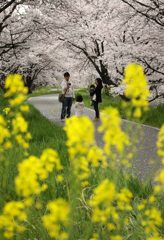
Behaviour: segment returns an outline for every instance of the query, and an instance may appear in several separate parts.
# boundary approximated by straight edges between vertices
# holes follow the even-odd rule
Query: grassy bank
[[[67,140],[65,131],[60,127],[43,117],[37,109],[30,105],[30,112],[23,114],[25,119],[28,123],[29,131],[32,135],[28,152],[31,157],[35,156],[39,158],[44,149],[50,148],[57,151],[63,168],[60,172],[63,178],[61,182],[57,180],[58,171],[54,168],[44,180],[39,179],[38,182],[47,184],[48,188],[39,194],[33,194],[33,203],[27,207],[28,221],[22,222],[27,229],[22,233],[15,233],[12,240],[29,239],[55,239],[48,235],[47,228],[43,226],[42,217],[48,214],[47,205],[50,202],[62,198],[70,205],[69,224],[69,228],[62,226],[63,217],[57,221],[57,225],[53,225],[53,230],[60,228],[64,231],[68,231],[68,240],[86,239],[89,240],[98,240],[115,239],[110,237],[112,234],[116,239],[131,240],[147,240],[147,234],[141,223],[141,218],[149,220],[149,216],[144,217],[145,210],[154,211],[155,208],[160,211],[163,219],[164,215],[163,195],[155,195],[155,201],[150,204],[149,200],[154,194],[154,189],[149,181],[146,185],[144,180],[132,175],[130,170],[128,175],[122,171],[122,165],[117,165],[113,168],[110,164],[106,167],[102,167],[98,158],[98,166],[90,165],[89,170],[88,185],[82,188],[81,181],[77,179],[86,170],[87,166],[86,158],[93,158],[93,164],[96,158],[95,153],[88,155],[84,152],[90,150],[90,145],[85,149],[85,137],[90,135],[90,130],[88,133],[88,127],[83,125],[74,128],[74,124],[68,128],[73,141],[77,136],[78,145],[76,147],[76,141],[69,148],[70,156],[67,151],[66,140]],[[0,216],[4,205],[11,201],[24,202],[24,197],[16,195],[14,180],[18,173],[17,165],[26,158],[23,154],[23,149],[16,142],[13,137],[12,148],[4,151],[5,161],[1,158],[0,175],[1,190],[0,199]],[[109,220],[107,221],[112,222],[112,229],[108,229],[106,222],[101,221],[101,213],[98,222],[93,221],[94,206],[90,204],[96,193],[95,190],[102,182],[108,180],[109,184],[114,183],[115,191],[113,188],[105,189],[101,188],[101,192],[98,196],[99,200],[104,195],[104,199],[100,205],[100,211],[107,208]],[[121,101],[119,98],[115,99],[103,96],[104,101],[100,106],[101,110],[109,105],[109,99],[111,105],[121,110]],[[54,215],[48,219],[50,223],[58,214],[65,214],[65,209],[61,207],[60,213],[55,206]],[[82,90],[75,95],[81,93],[88,108],[90,104],[86,90]],[[8,102],[0,96],[0,112],[2,113],[3,109],[8,106]],[[129,190],[133,196],[130,199],[130,209],[126,210],[124,207],[129,205],[128,194],[124,193],[125,189]],[[143,201],[148,204],[142,212],[138,208]],[[78,154],[75,156],[74,165],[71,161],[71,154],[76,152],[78,146]],[[163,238],[164,227],[164,223],[157,230]],[[119,204],[117,198],[110,199],[114,191],[121,201]],[[115,211],[115,215],[119,217],[113,220],[110,211]],[[77,175],[74,171],[78,165],[81,167]],[[154,225],[156,220],[153,214],[153,221],[150,215],[150,220]],[[84,130],[84,139],[78,139]],[[3,230],[0,230],[0,237],[4,240],[3,234]],[[111,157],[110,161],[116,161],[115,157]],[[29,171],[36,167],[29,166]],[[122,238],[117,238],[118,234]],[[126,149],[124,154],[126,155]]]
[[[30,140],[30,144],[29,153],[33,155],[38,156],[41,154],[42,150],[46,148],[50,148],[54,149],[59,152],[61,159],[68,159],[67,153],[67,149],[65,145],[66,137],[66,135],[63,129],[55,124],[51,122],[41,115],[41,113],[32,105],[30,105],[30,111],[24,115],[25,120],[28,122],[29,127],[29,131],[32,135],[32,140]],[[0,109],[1,115],[3,110],[3,109],[9,106],[7,100],[2,97],[4,96],[0,96]],[[14,146],[14,150],[16,147],[18,146]]]
[[[29,147],[28,152],[30,156],[40,157],[44,149],[50,148],[56,150],[58,153],[62,163],[65,167],[62,174],[66,175],[68,171],[69,161],[67,150],[67,148],[65,144],[66,140],[66,136],[65,132],[62,128],[51,122],[41,115],[39,111],[30,104],[30,112],[23,114],[24,118],[28,123],[29,132],[31,133],[32,137],[29,143]],[[18,197],[15,192],[14,178],[18,175],[17,167],[18,163],[22,162],[22,160],[26,158],[23,151],[22,147],[20,147],[16,141],[12,141],[12,148],[5,151],[4,155],[6,159],[7,168],[3,168],[3,164],[1,165],[0,172],[1,177],[3,177],[3,182],[6,181],[6,185],[0,189],[3,193],[3,197],[1,194],[0,201],[0,206],[2,207],[6,201],[13,200],[18,200]],[[9,106],[8,101],[4,99],[0,95],[0,114],[4,115],[3,114],[3,109]]]
[[[160,104],[157,106],[150,106],[150,110],[148,112],[144,112],[142,117],[140,121],[140,123],[151,126],[159,128],[161,128],[161,127],[164,122],[164,104]],[[104,110],[105,108],[109,106],[116,107],[119,111],[122,119],[127,119],[129,118],[126,113],[126,112],[122,106],[122,99],[118,96],[114,98],[115,97],[110,96],[106,96],[105,93],[102,94],[103,102],[99,104],[99,107],[100,111]],[[35,91],[31,94],[28,95],[28,97],[33,97],[42,95],[57,94],[61,93],[61,91],[60,90],[54,91],[50,91],[51,88],[43,87],[42,89]],[[76,96],[80,94],[84,97],[83,98],[86,107],[94,109],[90,106],[90,102],[88,90],[86,89],[82,89],[78,91],[74,91]]]
[[[143,115],[140,121],[140,123],[151,126],[161,128],[161,127],[164,122],[164,104],[161,104],[157,106],[151,106],[149,111],[143,113]],[[126,112],[122,106],[122,99],[119,97],[115,97],[115,98],[111,96],[106,96],[103,92],[102,96],[103,102],[99,104],[99,107],[100,111],[105,109],[105,108],[110,106],[115,107],[119,110],[120,114],[122,119],[128,119]],[[86,107],[90,108],[94,108],[90,106],[90,100],[88,96],[89,96],[87,89],[84,89],[76,92],[75,93],[76,96],[80,94],[83,96],[83,99]],[[132,118],[131,120],[133,121]]]
[[[58,88],[54,87],[43,87],[39,89],[34,91],[30,94],[28,94],[28,98],[33,97],[39,96],[43,95],[56,94],[60,93],[62,91]]]
[[[66,137],[66,135],[63,129],[57,125],[51,122],[41,115],[41,113],[31,105],[30,106],[30,111],[24,116],[26,121],[29,123],[29,130],[32,135],[32,140],[30,140],[30,145],[29,152],[30,156],[32,154],[38,156],[40,156],[43,149],[50,148],[54,149],[58,152],[61,159],[65,159],[65,165],[67,163],[68,157],[67,153],[67,149],[65,145]]]

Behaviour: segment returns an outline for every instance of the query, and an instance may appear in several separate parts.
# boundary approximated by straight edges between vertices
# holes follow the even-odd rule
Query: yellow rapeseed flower
[[[122,236],[118,235],[114,236],[110,236],[110,240],[123,240]]]
[[[16,191],[18,195],[21,195],[25,197],[29,197],[33,195],[34,194],[40,194],[41,191],[45,191],[47,187],[47,184],[40,184],[42,183],[38,181],[41,180],[45,180],[48,176],[49,173],[53,171],[54,168],[58,171],[62,170],[63,168],[60,163],[60,160],[58,156],[57,152],[51,149],[47,149],[45,150],[44,150],[40,158],[40,159],[34,156],[31,156],[22,162],[18,164],[18,170],[19,174],[18,175],[15,179]]]
[[[63,167],[60,162],[60,160],[58,154],[55,150],[51,149],[45,149],[42,154],[40,158],[40,160],[43,165],[48,172],[52,172],[54,168],[58,171],[62,170],[63,168]]]
[[[58,182],[62,182],[64,179],[62,175],[58,175],[56,179],[57,179]]]
[[[158,156],[161,157],[163,166],[164,164],[164,124],[163,124],[158,134],[158,138],[157,143],[156,142]],[[161,169],[159,173],[157,175],[155,179],[158,183],[158,185],[153,188],[155,188],[155,192],[158,192],[161,190],[162,187],[162,190],[164,190],[164,169]],[[158,187],[158,191],[157,190]],[[161,184],[161,187],[160,186]]]
[[[102,123],[100,127],[98,129],[99,132],[105,132],[103,138],[105,144],[104,148],[105,152],[108,156],[112,154],[111,147],[114,146],[119,153],[122,153],[124,149],[125,146],[129,146],[130,144],[129,140],[129,136],[124,133],[121,128],[122,121],[120,117],[119,113],[117,109],[112,107],[109,107],[102,112],[101,119]]]
[[[17,113],[17,114],[15,118],[15,119],[12,120],[12,128],[13,126],[12,134],[24,133],[27,132],[28,128],[28,124],[25,120],[21,114],[22,113]]]
[[[90,203],[90,205],[93,209],[92,217],[92,221],[95,222],[105,224],[107,225],[107,229],[110,231],[117,229],[117,231],[120,227],[120,224],[124,223],[125,225],[124,220],[125,222],[126,218],[123,219],[119,218],[119,215],[120,211],[124,211],[123,212],[132,210],[132,208],[130,204],[133,196],[129,189],[121,189],[119,193],[116,190],[115,184],[107,179],[106,179],[101,183],[93,190],[93,194],[92,199]],[[126,223],[127,225],[127,220]]]
[[[68,234],[63,230],[63,226],[65,230],[68,226],[69,222],[69,217],[70,209],[68,204],[65,200],[60,198],[51,202],[47,205],[47,210],[48,208],[49,213],[42,217],[43,223],[45,228],[48,230],[50,237],[59,239],[60,240],[64,240],[68,238]]]
[[[10,111],[10,108],[7,108],[3,109],[3,111],[7,116]]]
[[[144,110],[148,110],[148,97],[150,97],[150,93],[148,87],[148,85],[145,74],[144,73],[144,68],[140,65],[136,63],[130,63],[126,68],[124,74],[124,78],[122,82],[126,87],[125,91],[124,93],[126,97],[130,99],[133,107],[135,107],[135,109],[133,115],[135,117],[140,118],[142,114],[141,109],[142,107]]]
[[[5,120],[1,114],[0,116],[0,125],[5,126],[3,127],[7,126],[7,124]]]
[[[105,167],[107,166],[106,157],[105,159],[104,153],[102,149],[98,148],[95,142],[94,135],[95,129],[93,124],[89,118],[88,117],[84,117],[78,118],[75,116],[74,117],[67,119],[66,122],[64,129],[66,131],[67,137],[67,143],[70,160],[73,171],[73,172],[76,176],[76,179],[84,182],[87,181],[87,180],[90,175],[90,164],[91,166],[92,167],[96,167],[100,166],[100,162],[104,168]]]
[[[2,152],[4,147],[6,149],[11,147],[11,141],[10,143],[9,138],[11,138],[11,134],[8,128],[7,129],[7,124],[4,118],[0,115],[0,144],[2,148],[1,149]]]
[[[83,188],[87,186],[88,186],[89,182],[88,181],[84,181],[83,183],[82,181],[82,186]]]
[[[27,98],[24,94],[20,93],[13,99],[10,99],[9,102],[10,106],[13,107],[17,105],[20,105],[23,101],[27,99]]]
[[[5,149],[10,149],[12,146],[12,142],[10,141],[6,141],[3,146]]]
[[[24,205],[22,202],[18,202],[13,201],[6,203],[6,204],[3,209],[2,215],[0,215],[0,229],[4,229],[4,234],[5,238],[9,239],[13,237],[15,231],[17,232],[21,232],[25,231],[25,227],[21,224],[26,220],[27,220],[27,216],[24,210]]]
[[[12,74],[8,76],[5,81],[5,89],[7,90],[5,94],[4,93],[4,97],[10,97],[17,93],[21,93],[26,94],[28,93],[28,88],[24,86],[24,83],[21,75],[19,74]]]
[[[162,238],[158,236],[154,235],[155,236],[149,237],[145,240],[162,240]]]
[[[140,216],[140,220],[141,224],[144,228],[146,233],[148,234],[153,233],[157,238],[158,240],[159,236],[159,233],[157,227],[160,227],[162,223],[161,213],[160,212],[156,207],[152,206],[152,207],[149,205],[142,207],[142,205],[141,203],[138,207],[139,210],[145,209],[144,210]],[[145,203],[143,202],[145,204],[146,204],[146,200]]]
[[[20,108],[20,111],[24,112],[28,112],[29,110],[29,105],[22,105],[18,108]]]

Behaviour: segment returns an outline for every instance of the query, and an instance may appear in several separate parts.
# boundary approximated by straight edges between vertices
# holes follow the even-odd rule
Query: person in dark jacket
[[[91,102],[90,106],[94,106],[93,100],[93,96],[91,95],[95,90],[95,86],[92,84],[90,87],[90,96]]]
[[[97,78],[96,81],[96,85],[97,85],[94,92],[91,93],[91,96],[95,95],[94,94],[96,95],[96,99],[93,101],[94,105],[95,115],[96,113],[95,119],[92,121],[96,121],[100,120],[98,105],[101,101],[102,102],[101,92],[103,87],[102,82],[103,81],[99,78]]]

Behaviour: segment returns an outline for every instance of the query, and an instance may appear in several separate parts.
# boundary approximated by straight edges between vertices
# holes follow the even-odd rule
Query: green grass
[[[40,112],[31,105],[30,106],[30,111],[25,115],[25,119],[29,124],[29,130],[32,135],[32,139],[30,143],[29,153],[38,156],[40,156],[43,149],[47,148],[51,148],[56,150],[58,152],[61,159],[67,159],[68,161],[67,149],[65,145],[66,137],[66,135],[63,129],[54,123],[51,122],[40,114]]]
[[[140,121],[140,123],[151,126],[159,128],[163,125],[164,121],[164,104],[160,104],[157,106],[150,106],[150,110],[148,112],[144,112],[142,117]],[[110,96],[106,96],[104,92],[102,95],[103,102],[99,104],[99,107],[100,111],[104,110],[105,108],[110,106],[115,107],[119,110],[121,118],[124,119],[129,119],[128,115],[127,117],[126,111],[122,108],[122,99],[118,96],[114,98],[115,97]],[[44,87],[41,89],[33,92],[33,93],[28,95],[28,97],[33,97],[42,95],[57,94],[62,92],[60,90],[56,91],[52,91],[50,92],[48,91],[53,88],[45,87]],[[86,107],[94,109],[90,105],[89,93],[87,89],[82,89],[78,91],[75,91],[75,96],[79,95],[80,93],[83,97],[83,99]],[[133,119],[131,119],[129,120],[133,121]]]
[[[65,166],[63,174],[65,174],[68,169],[69,162],[68,157],[67,148],[65,144],[66,140],[66,136],[65,132],[62,128],[51,122],[41,115],[39,111],[30,104],[30,111],[23,116],[28,123],[29,131],[33,137],[30,141],[30,146],[28,150],[29,155],[33,155],[39,157],[44,149],[51,148],[57,151],[61,160],[61,163]],[[8,160],[9,168],[6,168],[7,172],[4,173],[5,176],[10,176],[6,182],[8,187],[3,188],[3,202],[10,198],[14,199],[18,197],[15,196],[14,183],[13,179],[17,174],[17,164],[22,161],[25,157],[24,157],[22,148],[13,140],[13,147],[9,150],[6,151],[5,156]],[[8,101],[3,99],[0,95],[0,112],[2,115],[2,110],[6,107],[8,107]],[[4,170],[4,168],[1,168],[2,173]]]
[[[161,128],[161,127],[164,122],[164,104],[161,104],[157,106],[151,106],[149,111],[143,113],[143,115],[140,121],[140,123],[151,126]],[[129,118],[126,113],[122,106],[122,100],[119,96],[114,98],[115,97],[110,96],[106,96],[104,92],[102,95],[102,100],[103,102],[99,104],[99,107],[100,111],[104,110],[105,108],[110,106],[115,107],[119,110],[120,115],[122,119],[127,119],[133,121],[133,119],[129,119]],[[88,90],[86,89],[85,89],[75,92],[76,97],[79,94],[83,96],[83,100],[85,104],[86,107],[94,109],[90,106],[90,102]]]
[[[163,125],[164,121],[164,104],[160,104],[157,106],[150,106],[150,110],[148,112],[144,112],[142,117],[139,123],[155,127],[159,128]],[[119,110],[121,118],[124,119],[129,119],[125,111],[122,107],[122,99],[118,96],[114,98],[115,97],[110,96],[106,96],[104,92],[102,95],[103,102],[99,104],[99,107],[100,111],[104,110],[105,108],[110,106],[115,107]],[[42,95],[46,95],[57,94],[61,93],[61,90],[54,91],[50,91],[50,90],[56,88],[54,87],[43,87],[35,91],[31,94],[27,94],[28,98],[33,97],[41,96]],[[89,93],[87,89],[82,89],[78,91],[75,91],[75,96],[79,95],[80,93],[83,97],[83,99],[86,107],[94,109],[90,105]],[[2,101],[0,97],[0,108],[3,108],[4,104],[5,101],[1,102]],[[129,120],[133,121],[133,119],[132,119]]]
[[[49,120],[42,116],[40,112],[32,105],[30,105],[30,111],[24,115],[25,120],[28,122],[29,126],[29,130],[32,135],[32,140],[30,140],[30,144],[29,153],[38,156],[40,155],[43,149],[48,148],[52,148],[58,151],[61,157],[61,159],[64,159],[67,154],[67,150],[65,145],[66,137],[64,130],[60,127],[54,123],[50,122]],[[2,114],[3,109],[7,107],[9,107],[8,102],[8,100],[3,98],[3,96],[0,96],[0,113]]]
[[[114,97],[108,96],[110,97],[106,96],[103,92],[102,96],[103,102],[99,104],[99,109],[102,110],[106,108],[107,107],[111,106],[116,107],[120,110],[121,110],[121,105],[122,101],[121,101],[120,97],[112,98]],[[77,91],[75,92],[75,96],[79,95],[79,94],[83,96],[83,100],[85,104],[85,106],[89,108],[93,108],[94,107],[90,107],[90,103],[91,101],[89,97],[89,94],[87,89],[82,89],[84,90]]]
[[[160,104],[157,106],[151,106],[149,111],[145,112],[143,115],[142,119],[142,123],[148,125],[156,127],[161,128],[164,123],[164,104]]]
[[[33,97],[44,95],[48,95],[53,94],[61,93],[61,89],[60,91],[57,87],[43,87],[39,89],[34,91],[30,94],[28,94],[28,98]],[[57,91],[50,91],[53,89],[57,89]]]
[[[8,106],[8,100],[4,98],[3,99],[3,95],[0,95],[0,111],[1,111],[6,107]]]
[[[127,226],[129,227],[120,230],[120,234],[127,240],[145,240],[143,228],[140,224],[140,213],[137,208],[137,206],[142,199],[148,199],[153,192],[153,188],[150,182],[146,185],[144,180],[138,179],[138,177],[132,176],[127,180],[125,175],[119,168],[114,171],[110,167],[106,168],[98,168],[90,174],[89,185],[82,194],[79,190],[77,193],[73,192],[75,179],[72,177],[70,169],[69,157],[65,143],[67,139],[64,129],[51,122],[41,115],[39,111],[30,104],[30,111],[24,115],[25,120],[28,121],[29,127],[29,131],[32,135],[32,139],[30,141],[29,154],[39,157],[44,149],[51,148],[58,152],[61,162],[64,167],[61,174],[62,174],[65,180],[61,183],[56,182],[56,171],[54,170],[45,181],[48,185],[48,189],[40,194],[39,196],[34,197],[34,204],[29,209],[30,217],[26,225],[28,230],[23,234],[14,236],[13,240],[22,239],[51,239],[42,225],[41,217],[45,214],[47,203],[52,200],[61,197],[69,201],[70,193],[76,204],[74,210],[71,215],[73,223],[71,233],[69,240],[85,239],[89,239],[93,237],[93,232],[95,232],[99,229],[100,239],[105,240],[109,238],[109,235],[104,234],[105,227],[100,224],[92,224],[91,219],[91,211],[86,207],[86,203],[93,194],[93,190],[103,179],[107,178],[111,181],[115,181],[117,191],[126,187],[133,193],[132,205],[133,210],[127,213],[127,217],[131,223]],[[13,148],[5,152],[5,161],[1,162],[0,169],[0,181],[1,185],[0,192],[0,214],[5,203],[11,200],[24,200],[17,196],[15,192],[14,179],[18,173],[17,169],[18,163],[24,159],[22,148],[13,140]],[[103,95],[103,103],[99,105],[101,110],[110,105],[118,108],[123,111],[121,108],[121,99],[117,98],[115,99]],[[163,218],[164,216],[163,195],[157,197],[154,207],[157,207],[161,212]],[[86,106],[90,107],[90,99],[88,99],[88,94],[85,89],[75,93],[79,95],[79,93],[83,95]],[[0,113],[6,107],[8,106],[8,102],[0,96]],[[35,207],[35,203],[41,203],[43,207],[42,209],[38,209]],[[160,229],[161,235],[163,234],[164,228],[164,222]],[[2,232],[0,229],[0,234],[2,237]],[[121,113],[123,116],[124,112]]]

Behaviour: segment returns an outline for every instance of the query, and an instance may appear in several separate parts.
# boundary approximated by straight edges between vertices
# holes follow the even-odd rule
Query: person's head
[[[103,87],[101,78],[97,78],[95,82],[98,87],[99,85],[102,89]]]
[[[77,102],[83,102],[83,97],[80,95],[78,95],[76,99]]]
[[[70,75],[67,71],[65,74],[64,72],[64,77],[66,81],[69,81]]]
[[[90,85],[90,89],[95,89],[95,87],[92,83],[92,85]]]

